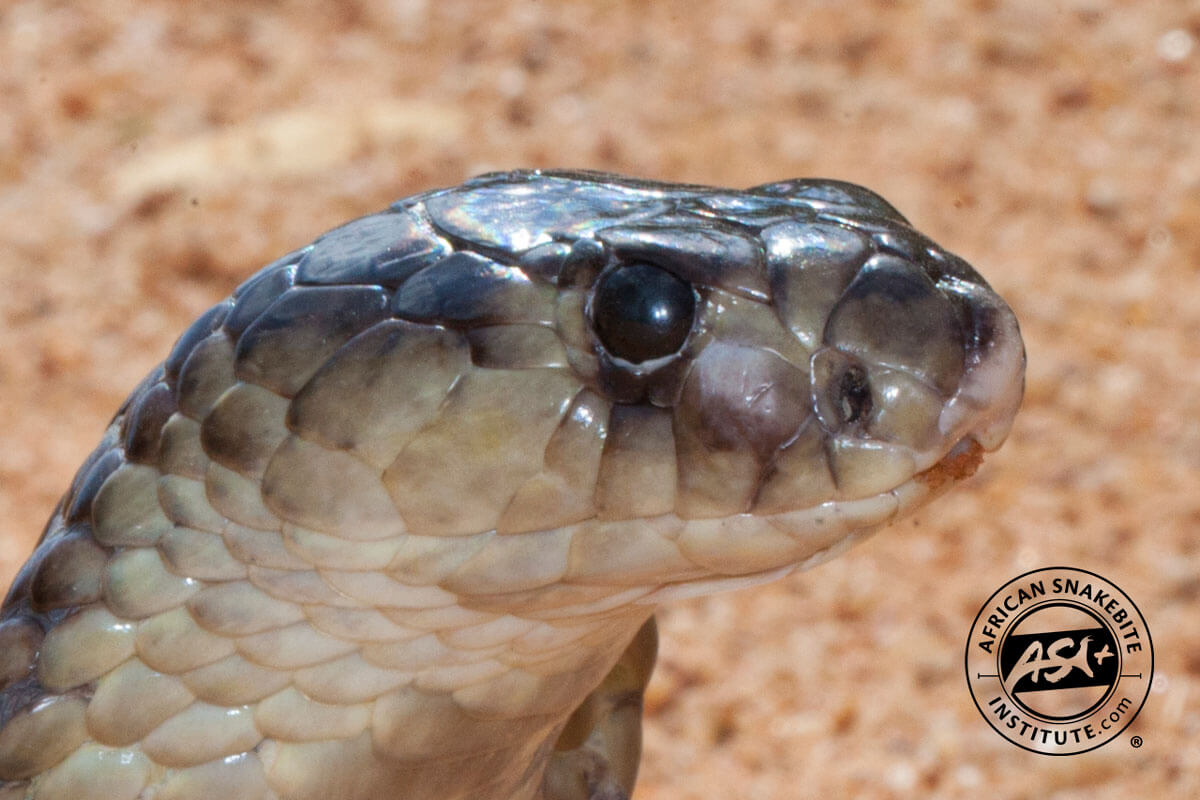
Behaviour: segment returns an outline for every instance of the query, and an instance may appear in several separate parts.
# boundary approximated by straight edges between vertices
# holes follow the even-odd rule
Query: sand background
[[[650,693],[645,766],[637,798],[966,797],[1198,797],[1200,784],[1200,226],[1200,3],[1004,0],[901,2],[423,2],[178,2],[110,0],[76,3],[27,0],[0,4],[0,578],[6,584],[113,410],[192,318],[261,265],[337,223],[409,194],[492,168],[577,165],[664,179],[743,186],[802,174],[855,180],[884,194],[924,231],[977,266],[1018,311],[1029,351],[1028,398],[1008,444],[957,492],[829,565],[771,586],[677,605],[662,615],[663,659]],[[987,728],[966,692],[961,655],[970,622],[989,593],[1020,572],[1054,563],[1088,568],[1113,580],[1134,598],[1149,621],[1157,654],[1155,687],[1139,719],[1119,739],[1088,755],[1057,759],[1020,751]]]

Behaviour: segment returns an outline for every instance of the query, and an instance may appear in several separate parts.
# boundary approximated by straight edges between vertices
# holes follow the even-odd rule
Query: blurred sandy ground
[[[392,199],[489,169],[523,166],[586,166],[659,178],[740,186],[805,174],[859,181],[883,193],[924,231],[977,265],[1019,312],[1030,355],[1027,402],[1008,445],[959,491],[834,563],[776,585],[673,607],[664,614],[662,663],[652,690],[641,798],[962,797],[1194,797],[1200,795],[1200,295],[1200,3],[1003,0],[904,2],[423,2],[214,2],[7,2],[0,6],[0,327],[0,575],[6,584],[108,417],[189,320],[260,265],[348,217],[379,208]],[[1018,750],[986,727],[965,690],[961,653],[971,619],[989,593],[1020,572],[1052,563],[1086,567],[1112,579],[1141,605],[1156,642],[1156,689],[1131,731],[1089,755],[1055,759]]]

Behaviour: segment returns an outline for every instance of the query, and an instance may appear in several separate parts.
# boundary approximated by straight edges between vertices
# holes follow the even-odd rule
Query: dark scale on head
[[[619,267],[602,276],[596,289],[591,310],[593,323],[601,342],[612,355],[633,363],[640,363],[672,354],[682,347],[692,327],[695,309],[695,295],[691,286],[665,270],[649,264],[636,263]]]

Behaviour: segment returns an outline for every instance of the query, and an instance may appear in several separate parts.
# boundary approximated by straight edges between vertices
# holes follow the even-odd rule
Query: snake
[[[658,651],[654,609],[671,600],[763,583],[821,563],[966,477],[1006,438],[1023,395],[1025,352],[1014,312],[967,262],[936,245],[873,191],[824,178],[786,180],[742,190],[658,182],[587,171],[524,170],[493,173],[413,196],[334,229],[265,267],[200,316],[122,405],[63,497],[0,610],[0,800],[620,800],[631,797],[641,755],[643,696]]]

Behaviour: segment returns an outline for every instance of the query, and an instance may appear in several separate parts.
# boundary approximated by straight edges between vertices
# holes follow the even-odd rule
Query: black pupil
[[[604,347],[613,355],[635,364],[674,353],[682,346],[691,329],[695,307],[695,298],[690,285],[667,271],[649,264],[638,263],[620,267],[604,275],[597,285],[592,308],[593,325]]]
[[[844,373],[840,382],[840,393],[839,411],[845,423],[851,423],[859,421],[869,415],[872,407],[872,396],[865,372],[860,368],[850,368]]]

